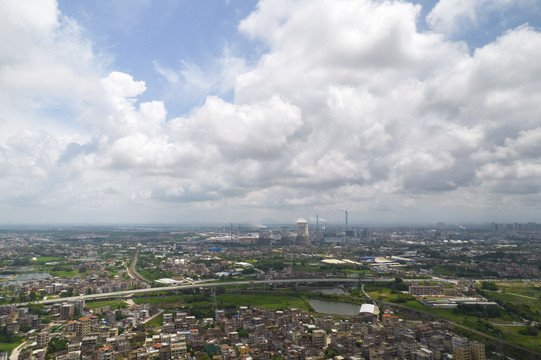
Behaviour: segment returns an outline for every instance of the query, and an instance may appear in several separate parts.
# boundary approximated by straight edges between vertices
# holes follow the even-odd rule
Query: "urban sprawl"
[[[534,224],[449,225],[444,223],[423,226],[367,227],[331,225],[319,219],[312,224],[300,218],[296,224],[259,226],[230,224],[217,226],[76,227],[13,227],[0,229],[0,360],[17,359],[103,360],[124,359],[256,360],[285,359],[292,360],[431,359],[541,359],[541,226]]]

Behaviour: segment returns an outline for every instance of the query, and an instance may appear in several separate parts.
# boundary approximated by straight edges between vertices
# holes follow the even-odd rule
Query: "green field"
[[[159,327],[163,326],[163,314],[161,314],[151,320],[149,320],[146,324],[151,327]]]
[[[40,257],[35,261],[42,263],[51,262],[60,261],[64,259],[65,258],[59,257]]]
[[[45,270],[54,276],[61,277],[67,276],[65,277],[73,277],[80,274],[78,270],[65,271],[61,271]]]
[[[398,305],[402,305],[412,309],[423,311],[449,320],[459,324],[483,331],[493,331],[497,337],[497,332],[495,332],[491,329],[484,329],[485,323],[491,324],[494,323],[510,323],[515,321],[519,321],[521,319],[512,314],[503,313],[501,317],[491,318],[487,318],[457,313],[452,309],[440,309],[427,307],[417,301],[411,301]]]
[[[154,270],[140,269],[138,266],[137,271],[140,276],[141,276],[149,281],[154,281],[163,278],[170,278],[175,276],[179,274],[177,274],[171,273],[160,270]]]
[[[146,303],[151,304],[174,304],[178,306],[179,306],[184,303],[184,296],[180,295],[171,295],[169,296],[157,296],[137,297],[133,297],[132,300],[137,304],[142,304]]]
[[[269,309],[280,310],[290,308],[294,308],[308,310],[309,308],[306,302],[301,297],[293,295],[289,296],[285,295],[259,294],[249,294],[236,293],[232,294],[222,294],[217,296],[218,303],[229,304],[240,306],[244,305],[249,306],[260,307]]]
[[[128,306],[124,301],[120,300],[102,300],[104,301],[100,301],[86,302],[86,306],[90,308],[90,309],[94,309],[98,307],[109,306],[112,308],[110,309],[116,310],[119,308],[127,308]]]
[[[506,302],[511,302],[517,305],[527,305],[534,313],[537,311],[538,320],[541,320],[541,302],[541,286],[534,284],[511,282],[506,283],[497,283],[498,288],[501,289],[498,292],[494,291],[486,291],[496,299]]]
[[[520,334],[519,330],[523,329],[523,327],[515,326],[495,326],[500,332],[501,330],[503,340],[515,344],[541,352],[541,335],[533,336],[529,336]]]
[[[24,342],[23,341],[22,339],[12,343],[6,343],[0,342],[0,352],[6,352],[9,354],[19,345]]]
[[[413,301],[401,304],[409,308],[426,312],[447,319],[456,323],[482,332],[486,334],[497,338],[501,331],[503,340],[530,349],[541,352],[541,332],[538,336],[521,335],[518,331],[525,328],[522,326],[503,326],[494,324],[506,323],[521,322],[521,318],[515,314],[508,311],[502,311],[501,317],[495,318],[481,318],[474,316],[469,316],[455,312],[451,309],[441,309],[429,308],[416,301]],[[510,295],[505,293],[500,295],[508,301],[515,299]]]

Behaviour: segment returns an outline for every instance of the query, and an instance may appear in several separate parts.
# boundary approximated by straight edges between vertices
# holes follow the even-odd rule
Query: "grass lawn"
[[[9,354],[19,345],[25,341],[21,339],[13,343],[4,343],[0,342],[0,352],[6,352]]]
[[[232,294],[221,294],[217,296],[218,303],[238,305],[252,306],[278,310],[289,308],[294,308],[308,310],[309,308],[303,299],[294,295],[290,296],[266,294],[245,294],[236,293]]]

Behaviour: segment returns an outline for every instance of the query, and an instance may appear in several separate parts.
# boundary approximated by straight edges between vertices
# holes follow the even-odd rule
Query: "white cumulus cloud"
[[[268,50],[251,66],[242,58],[225,53],[210,76],[196,64],[185,63],[176,69],[166,68],[158,58],[153,64],[154,70],[170,82],[170,96],[186,94],[188,90],[208,95],[202,104],[183,116],[171,118],[162,99],[141,100],[146,88],[145,80],[118,70],[106,59],[96,55],[75,21],[62,15],[54,1],[36,1],[34,9],[9,0],[0,6],[0,212],[24,223],[25,211],[43,221],[63,221],[52,213],[72,221],[177,221],[182,214],[192,219],[216,215],[208,220],[251,220],[270,216],[291,219],[318,211],[321,215],[347,208],[361,221],[438,220],[447,217],[487,220],[499,214],[495,211],[498,198],[526,215],[533,198],[539,200],[541,188],[536,182],[541,166],[540,148],[541,32],[527,26],[507,30],[495,41],[471,52],[467,45],[432,31],[421,32],[416,25],[422,7],[403,1],[337,0],[301,0],[291,1],[261,0],[255,10],[239,24],[239,31]],[[434,31],[452,32],[463,18],[475,23],[482,2],[453,2],[441,0],[427,18]],[[511,5],[503,1],[492,4],[501,8]]]

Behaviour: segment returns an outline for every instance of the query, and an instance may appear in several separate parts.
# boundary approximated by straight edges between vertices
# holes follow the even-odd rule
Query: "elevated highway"
[[[158,292],[169,292],[183,290],[229,286],[243,286],[247,285],[253,288],[257,285],[266,285],[309,284],[326,283],[333,284],[358,283],[360,279],[354,278],[314,278],[310,279],[281,279],[265,280],[243,281],[220,282],[206,283],[201,283],[186,285],[179,285],[141,289],[137,289],[113,292],[97,294],[82,295],[69,297],[43,300],[35,302],[41,304],[51,304],[78,300],[80,299],[91,300],[120,298]],[[393,281],[393,279],[363,279],[363,282],[384,282]],[[28,303],[18,303],[17,306],[22,306]]]

